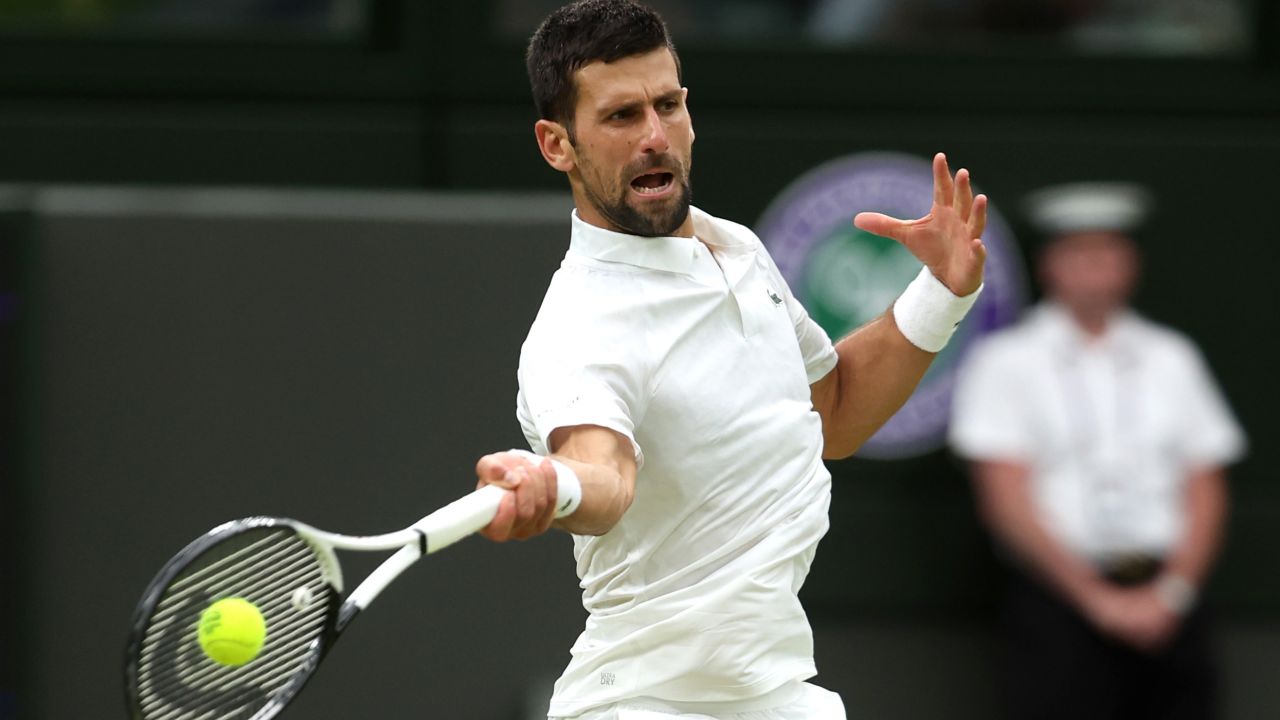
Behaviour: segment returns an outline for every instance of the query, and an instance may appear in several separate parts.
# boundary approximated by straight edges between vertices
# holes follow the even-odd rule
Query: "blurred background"
[[[522,59],[524,41],[555,1],[272,0],[0,0],[0,719],[123,716],[122,659],[131,610],[158,567],[198,533],[235,516],[278,513],[348,534],[393,530],[470,488],[478,455],[522,443],[513,414],[518,347],[566,243],[570,202],[563,179],[539,159]],[[1037,296],[1026,264],[1036,241],[1017,209],[1021,195],[1044,184],[1085,179],[1138,180],[1158,198],[1155,216],[1139,233],[1148,267],[1136,307],[1198,340],[1253,443],[1250,456],[1232,470],[1233,506],[1227,546],[1206,598],[1217,614],[1225,719],[1271,717],[1280,703],[1280,493],[1274,444],[1276,389],[1267,334],[1277,326],[1275,180],[1280,163],[1280,7],[1267,0],[667,0],[653,4],[666,14],[682,57],[697,134],[695,204],[757,228],[768,208],[810,170],[849,155],[889,152],[920,159],[945,149],[955,167],[968,166],[1002,218],[1011,295],[1020,304]],[[964,466],[947,450],[925,444],[894,458],[836,462],[832,525],[802,595],[812,614],[822,684],[843,694],[851,718],[993,718],[998,704],[995,621],[1000,565],[976,517]],[[350,632],[287,717],[537,718],[583,620],[567,537],[552,536],[509,547],[472,540],[425,563],[390,589]]]

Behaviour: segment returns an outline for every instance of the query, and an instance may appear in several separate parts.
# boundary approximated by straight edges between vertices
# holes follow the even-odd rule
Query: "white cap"
[[[1146,216],[1152,204],[1150,193],[1137,184],[1116,182],[1085,182],[1048,187],[1029,194],[1024,201],[1027,214],[1036,227],[1049,236],[1092,231],[1128,232],[1138,226]]]

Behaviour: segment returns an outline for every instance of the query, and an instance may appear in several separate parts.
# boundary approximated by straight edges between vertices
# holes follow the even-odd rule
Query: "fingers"
[[[962,221],[968,222],[971,216],[971,211],[974,201],[970,179],[970,172],[963,168],[956,172],[954,197],[955,201],[955,207]]]
[[[508,489],[513,489],[519,484],[520,478],[509,474],[512,470],[528,463],[523,458],[509,453],[494,453],[481,458],[476,465],[477,483],[477,488],[487,484],[495,484]]]
[[[1089,612],[1094,625],[1108,635],[1138,650],[1148,652],[1158,649],[1170,640],[1177,626],[1177,619],[1160,606],[1149,591],[1128,589],[1107,589]]]
[[[985,195],[973,196],[971,173],[963,167],[956,172],[953,183],[945,155],[939,152],[934,158],[933,164],[934,186],[934,204],[941,206],[953,206],[962,221],[966,222],[971,231],[971,237],[980,238],[985,229],[986,221],[987,199]]]
[[[933,159],[934,195],[934,204],[943,207],[948,207],[953,205],[955,190],[946,157],[944,153],[937,153]]]
[[[974,199],[971,212],[967,221],[971,238],[981,238],[985,230],[987,216],[988,198],[984,195],[980,194]]]
[[[515,499],[513,495],[504,497],[492,521],[480,531],[481,535],[492,541],[503,542],[511,538],[511,531],[516,517],[515,506]]]
[[[481,458],[476,467],[478,488],[489,483],[512,491],[501,502],[493,520],[480,533],[485,537],[498,543],[511,539],[523,540],[545,532],[554,520],[556,493],[556,473],[550,461],[544,459],[539,465],[534,465],[523,457],[509,453],[498,453]]]
[[[512,526],[511,537],[520,540],[528,539],[544,532],[550,525],[554,518],[555,482],[555,471],[545,459],[539,466],[529,465],[518,468],[512,472],[518,474],[521,479],[519,486],[515,492],[517,516]]]

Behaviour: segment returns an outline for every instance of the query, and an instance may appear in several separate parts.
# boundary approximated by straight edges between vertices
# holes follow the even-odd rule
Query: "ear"
[[[576,165],[576,153],[569,139],[567,130],[562,124],[541,118],[535,124],[535,134],[539,149],[546,162],[553,168],[562,172],[570,172]]]
[[[690,142],[693,142],[696,138],[692,123],[692,118],[688,110],[688,87],[682,87],[682,102],[685,107],[685,111],[689,116],[689,126]]]

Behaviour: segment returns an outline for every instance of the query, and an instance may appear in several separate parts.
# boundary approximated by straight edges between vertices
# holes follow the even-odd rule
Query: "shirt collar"
[[[622,263],[648,269],[692,275],[698,251],[703,244],[718,252],[746,245],[731,233],[721,231],[716,225],[713,217],[691,206],[690,212],[693,217],[695,236],[690,238],[677,236],[647,237],[616,232],[595,226],[581,219],[576,209],[572,213],[570,252],[602,261]]]

